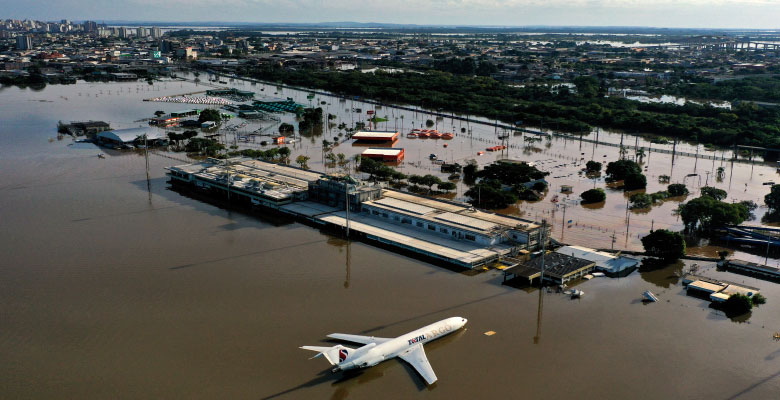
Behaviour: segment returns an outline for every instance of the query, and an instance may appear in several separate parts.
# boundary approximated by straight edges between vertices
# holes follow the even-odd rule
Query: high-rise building
[[[29,35],[20,35],[15,39],[17,39],[16,44],[18,50],[30,50],[32,49],[32,45],[31,38]]]
[[[96,32],[98,29],[97,23],[93,21],[85,21],[83,24],[85,33],[86,32]]]
[[[140,38],[144,38],[148,36],[148,33],[147,28],[143,27],[138,27],[136,30],[136,36]]]
[[[157,39],[161,38],[162,36],[162,32],[160,28],[158,27],[152,27],[151,30],[151,34],[152,38]]]
[[[122,38],[128,38],[129,36],[129,30],[125,27],[120,27],[119,30],[119,37]]]
[[[159,50],[163,53],[170,53],[173,49],[172,43],[170,41],[166,40],[161,40],[159,43]]]

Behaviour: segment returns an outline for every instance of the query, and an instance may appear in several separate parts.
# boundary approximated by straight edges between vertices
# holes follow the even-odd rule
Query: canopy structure
[[[138,128],[120,129],[101,132],[97,134],[98,141],[107,142],[118,144],[130,144],[136,141],[136,138],[143,142],[143,136],[146,135],[146,141],[152,141],[162,139],[164,138],[164,132],[158,129],[147,127],[142,127]]]

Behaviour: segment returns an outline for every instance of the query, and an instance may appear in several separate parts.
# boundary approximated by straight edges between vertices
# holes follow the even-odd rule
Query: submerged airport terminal
[[[361,181],[348,176],[336,176],[248,158],[215,159],[210,158],[203,162],[169,167],[168,172],[171,184],[197,190],[284,214],[311,225],[343,232],[350,236],[406,252],[426,259],[466,268],[473,268],[497,261],[503,257],[514,257],[541,249],[550,236],[550,228],[529,220],[477,210],[469,204],[420,196],[390,189],[380,184]]]

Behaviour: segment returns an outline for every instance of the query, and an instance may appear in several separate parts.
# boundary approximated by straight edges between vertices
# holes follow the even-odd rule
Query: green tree
[[[636,152],[636,157],[639,161],[637,162],[641,163],[646,155],[645,151],[643,148],[639,148]]]
[[[751,311],[753,304],[749,296],[737,293],[732,295],[723,303],[722,307],[724,312],[730,317],[742,315],[747,313]]]
[[[647,235],[641,239],[644,248],[647,255],[660,258],[669,262],[675,261],[686,254],[686,245],[683,235],[677,232],[662,229],[652,231]]]
[[[737,225],[741,223],[750,216],[750,212],[745,205],[737,203],[733,204],[720,201],[710,196],[703,195],[686,203],[682,204],[678,210],[681,218],[685,224],[687,230],[701,229],[706,231],[727,225]]]
[[[727,192],[721,189],[713,187],[706,186],[701,188],[701,192],[702,196],[708,196],[716,200],[724,200],[727,196]]]
[[[280,147],[276,149],[278,149],[278,153],[282,161],[288,162],[290,161],[287,161],[291,153],[291,150],[287,147]]]
[[[298,165],[303,169],[308,169],[308,162],[310,159],[310,157],[303,155],[298,155],[295,160]]]
[[[441,182],[437,184],[437,188],[446,192],[457,189],[456,188],[456,184],[452,182]]]
[[[463,170],[464,176],[464,180],[467,182],[474,182],[476,179],[476,175],[478,171],[478,166],[476,162],[469,162],[464,166]]]
[[[685,195],[689,194],[689,192],[687,188],[684,184],[671,184],[667,186],[667,191],[671,197],[685,196]]]
[[[495,181],[481,181],[464,194],[470,198],[470,203],[475,206],[486,209],[499,209],[508,207],[518,201],[518,196],[511,191],[503,190],[500,183]]]
[[[725,168],[721,166],[717,168],[716,173],[717,179],[723,180],[722,179],[724,178],[725,174]]]
[[[490,180],[496,180],[506,185],[517,185],[544,178],[548,173],[540,171],[535,167],[523,162],[519,163],[497,162],[487,166],[476,174],[478,178]]]
[[[632,195],[629,199],[631,203],[630,208],[633,209],[645,209],[651,207],[653,203],[653,200],[650,195],[643,193],[638,193]]]
[[[328,152],[325,156],[325,158],[328,164],[335,164],[337,160],[337,157],[332,152]]]
[[[582,197],[582,204],[586,204],[599,203],[605,201],[606,197],[604,190],[599,188],[590,189],[580,194],[581,199]]]
[[[586,172],[589,173],[596,173],[601,171],[602,167],[602,163],[592,160],[586,162]]]
[[[624,159],[608,163],[606,170],[607,177],[607,181],[619,181],[624,180],[631,175],[641,175],[642,171],[641,167],[634,161]]]
[[[646,188],[647,184],[646,178],[643,174],[639,173],[633,173],[628,175],[624,179],[624,190],[630,191],[633,190],[642,189]]]
[[[212,121],[217,123],[221,122],[221,115],[218,109],[205,109],[200,112],[198,120],[199,122]]]
[[[278,129],[279,133],[283,135],[292,134],[294,133],[294,126],[288,123],[281,123]]]
[[[775,212],[780,210],[780,185],[772,185],[771,189],[769,194],[765,195],[764,200],[765,204],[770,210],[770,212]]]

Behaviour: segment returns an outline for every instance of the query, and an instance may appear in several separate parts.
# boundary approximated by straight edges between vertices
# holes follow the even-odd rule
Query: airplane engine
[[[361,368],[370,367],[375,365],[385,360],[385,357],[381,356],[376,356],[378,357],[373,357],[366,360],[361,363],[360,366]]]

